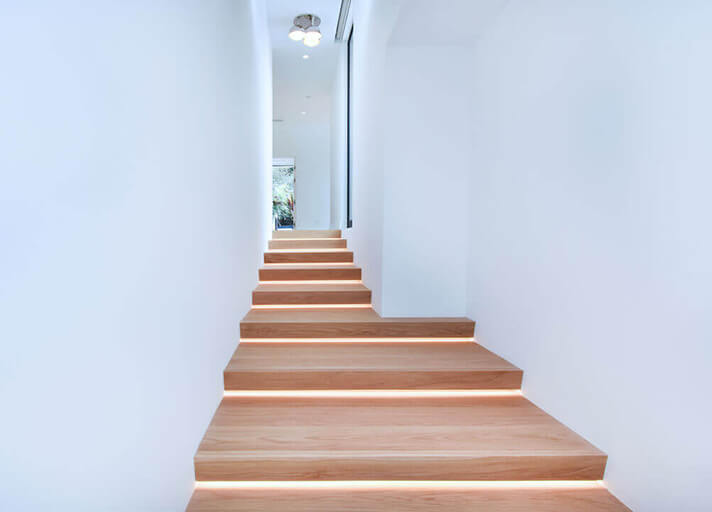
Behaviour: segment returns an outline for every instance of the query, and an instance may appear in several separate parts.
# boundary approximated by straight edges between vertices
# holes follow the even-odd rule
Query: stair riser
[[[259,269],[259,281],[278,281],[321,280],[361,280],[361,268],[330,269],[322,269],[318,268],[310,269],[267,269]]]
[[[245,481],[268,480],[286,481],[327,480],[496,480],[599,480],[603,478],[606,456],[498,456],[494,457],[440,456],[418,456],[415,451],[412,456],[378,458],[365,456],[357,458],[326,457],[322,458],[291,458],[284,456],[277,458],[245,458],[239,461],[205,460],[195,458],[196,479],[200,481],[225,481],[236,480]]]
[[[318,292],[299,293],[301,292],[275,292],[253,291],[253,304],[258,305],[304,305],[327,304],[371,304],[371,290],[360,290],[358,291]]]
[[[427,372],[381,371],[278,371],[271,372],[246,371],[224,373],[225,390],[382,390],[462,390],[517,389],[521,388],[522,371],[431,371]]]
[[[242,322],[240,329],[242,338],[393,338],[449,338],[454,337],[471,338],[474,334],[474,322],[430,323],[418,323],[414,321],[405,322],[374,322],[332,323],[322,322],[316,323],[262,322]]]
[[[353,253],[350,251],[335,251],[333,252],[326,251],[322,252],[282,252],[264,253],[264,263],[324,263],[353,263]]]
[[[347,241],[344,239],[315,239],[281,240],[269,240],[268,245],[269,249],[287,249],[326,248],[347,248]]]

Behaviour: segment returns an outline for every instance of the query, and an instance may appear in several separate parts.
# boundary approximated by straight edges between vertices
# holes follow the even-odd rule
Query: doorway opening
[[[272,208],[273,224],[274,230],[287,229],[296,229],[295,208],[295,184],[296,178],[294,158],[274,158],[272,166]]]

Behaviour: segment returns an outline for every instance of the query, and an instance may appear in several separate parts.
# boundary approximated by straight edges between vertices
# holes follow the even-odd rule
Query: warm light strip
[[[382,337],[378,338],[372,338],[240,338],[240,342],[249,343],[328,343],[368,343],[372,342],[383,343],[396,343],[401,342],[405,343],[422,342],[466,342],[471,343],[475,341],[473,337],[451,337],[453,338],[443,337],[422,338],[414,337],[410,338],[406,337],[400,337],[386,338]]]
[[[525,480],[519,481],[430,481],[426,480],[398,481],[312,481],[195,481],[195,487],[201,489],[306,489],[357,490],[420,489],[444,490],[451,489],[549,489],[584,489],[605,488],[604,482],[600,480],[573,480],[569,481],[553,480],[529,481]]]
[[[333,240],[343,240],[343,238],[333,238],[325,237],[323,238],[274,238],[270,240],[273,241],[312,241]]]
[[[281,305],[277,304],[275,305],[252,305],[252,309],[312,309],[316,308],[320,309],[329,308],[371,308],[372,304],[289,304]]]
[[[224,390],[224,397],[237,398],[257,398],[262,397],[277,398],[281,397],[290,398],[435,398],[458,397],[515,397],[522,396],[521,390],[517,389],[491,390],[382,390],[377,390]]]
[[[353,284],[363,284],[362,280],[284,280],[264,281],[260,280],[258,283],[261,285],[291,285],[314,284],[332,284],[336,285]]]
[[[349,252],[349,249],[345,248],[287,248],[283,249],[270,249],[264,253],[268,254],[273,253],[303,253],[307,252],[330,253],[336,253]]]
[[[284,262],[280,263],[264,263],[264,266],[268,268],[270,267],[291,266],[319,266],[326,267],[334,265],[347,265],[354,266],[354,262]]]

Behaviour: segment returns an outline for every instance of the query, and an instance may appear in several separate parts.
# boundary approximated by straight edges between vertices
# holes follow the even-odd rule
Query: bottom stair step
[[[200,481],[268,480],[599,480],[603,478],[606,455],[521,396],[491,397],[390,398],[383,397],[298,398],[228,397],[223,399],[195,456],[196,479]]]
[[[371,488],[319,489],[196,489],[187,510],[189,512],[335,512],[429,512],[436,510],[451,512],[622,512],[630,510],[601,486],[568,489],[552,488],[516,489],[508,488],[456,488],[438,489],[418,487],[416,483],[413,487],[393,489]]]

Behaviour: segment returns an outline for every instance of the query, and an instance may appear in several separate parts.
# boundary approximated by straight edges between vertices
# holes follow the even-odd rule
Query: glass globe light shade
[[[299,41],[305,38],[305,32],[299,27],[295,25],[290,29],[288,36],[289,34],[289,38],[295,41]]]

